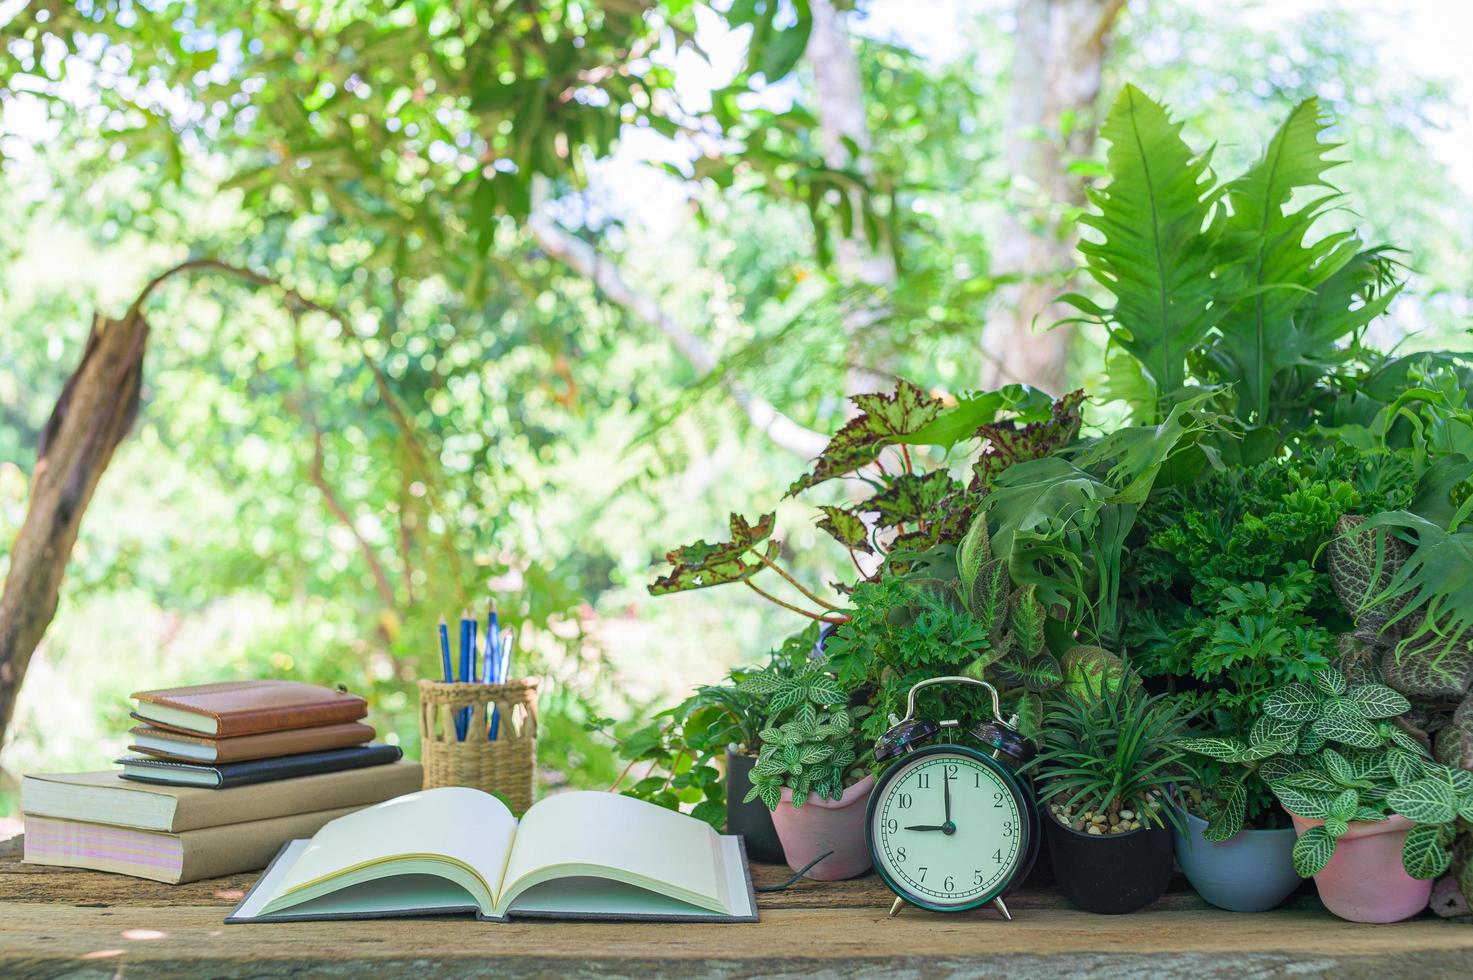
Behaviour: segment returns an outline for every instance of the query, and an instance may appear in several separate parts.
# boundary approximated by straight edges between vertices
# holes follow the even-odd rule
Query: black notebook
[[[711,922],[756,922],[757,912],[741,838],[717,834],[708,824],[646,802],[606,792],[572,792],[553,795],[532,806],[519,822],[495,796],[467,787],[442,787],[404,796],[330,821],[312,839],[289,842],[226,922],[243,923],[469,914],[492,922],[521,917]]]
[[[122,778],[136,781],[217,788],[225,788],[290,778],[376,766],[396,762],[403,756],[399,746],[377,743],[371,744],[264,759],[212,765],[183,762],[150,757],[127,757],[116,761],[123,766]]]

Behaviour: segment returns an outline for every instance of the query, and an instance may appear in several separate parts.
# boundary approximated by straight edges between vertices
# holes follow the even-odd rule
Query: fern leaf
[[[1214,244],[1222,229],[1209,153],[1196,154],[1181,136],[1182,123],[1173,122],[1164,108],[1132,85],[1124,87],[1099,132],[1110,144],[1107,161],[1111,179],[1107,187],[1091,190],[1089,198],[1095,210],[1079,220],[1097,236],[1080,244],[1088,272],[1114,299],[1107,309],[1076,296],[1065,299],[1106,326],[1112,341],[1135,357],[1154,386],[1155,404],[1137,407],[1138,418],[1158,419],[1161,400],[1184,387],[1186,354],[1207,338],[1223,310],[1217,302],[1219,285],[1212,274],[1216,260]]]
[[[1227,377],[1240,378],[1240,415],[1261,424],[1270,418],[1270,397],[1276,376],[1313,352],[1332,346],[1341,337],[1324,335],[1349,326],[1345,318],[1319,318],[1315,332],[1299,330],[1295,320],[1300,308],[1312,309],[1316,289],[1346,266],[1358,252],[1359,240],[1349,233],[1334,233],[1307,244],[1312,227],[1341,196],[1324,178],[1327,171],[1338,164],[1328,156],[1337,145],[1320,139],[1329,124],[1316,99],[1311,98],[1295,107],[1267,145],[1261,158],[1245,173],[1224,188],[1231,212],[1224,229],[1225,252],[1236,259],[1226,270],[1241,294],[1218,323],[1220,337],[1213,350]],[[1294,194],[1318,188],[1329,190],[1293,210],[1287,209]]]

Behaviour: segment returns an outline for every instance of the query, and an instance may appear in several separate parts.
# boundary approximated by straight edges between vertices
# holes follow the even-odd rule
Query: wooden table
[[[0,977],[411,976],[682,977],[841,976],[846,978],[944,976],[1072,977],[1189,975],[1195,978],[1335,975],[1336,980],[1392,976],[1473,977],[1473,922],[1427,918],[1386,926],[1358,925],[1335,919],[1307,891],[1271,914],[1234,914],[1213,909],[1180,885],[1147,910],[1118,918],[1073,911],[1050,889],[1027,890],[1008,899],[1016,920],[1010,923],[985,910],[944,916],[912,909],[888,919],[889,894],[875,876],[839,883],[804,882],[785,892],[759,896],[762,921],[754,925],[680,925],[564,923],[488,924],[446,920],[296,923],[261,926],[224,926],[221,919],[255,879],[249,874],[174,887],[115,875],[23,865],[18,839],[0,844]],[[753,872],[758,885],[783,881],[788,870],[758,865]]]

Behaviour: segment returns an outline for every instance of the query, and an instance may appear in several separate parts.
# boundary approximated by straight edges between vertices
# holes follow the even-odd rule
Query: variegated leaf
[[[1299,722],[1312,721],[1319,717],[1321,709],[1321,699],[1306,685],[1298,683],[1291,683],[1275,690],[1268,695],[1263,704],[1263,711],[1276,719]]]
[[[1313,723],[1312,727],[1315,732],[1330,741],[1362,748],[1374,748],[1380,746],[1383,740],[1376,727],[1362,719],[1350,717],[1344,714],[1336,714],[1323,717]]]
[[[1440,827],[1422,825],[1414,828],[1408,833],[1402,848],[1402,860],[1405,871],[1413,878],[1421,880],[1433,879],[1446,872],[1451,862],[1451,855],[1443,840]]]
[[[1315,686],[1320,692],[1329,697],[1337,697],[1346,693],[1347,685],[1345,678],[1338,670],[1326,669],[1317,671],[1313,675],[1312,680]]]
[[[1323,869],[1333,857],[1336,843],[1323,826],[1315,826],[1308,829],[1299,837],[1294,846],[1292,853],[1295,870],[1301,877],[1310,877]]]
[[[1324,819],[1330,815],[1330,809],[1333,798],[1327,793],[1318,793],[1311,791],[1302,791],[1281,783],[1270,784],[1270,788],[1283,806],[1291,813],[1307,819]]]
[[[1376,719],[1396,717],[1409,711],[1411,706],[1406,697],[1389,687],[1377,684],[1363,684],[1350,688],[1346,694],[1346,700],[1351,703],[1363,718]]]
[[[1392,810],[1419,824],[1438,824],[1451,822],[1457,816],[1457,800],[1450,783],[1434,778],[1423,778],[1399,787],[1388,795],[1387,801]]]

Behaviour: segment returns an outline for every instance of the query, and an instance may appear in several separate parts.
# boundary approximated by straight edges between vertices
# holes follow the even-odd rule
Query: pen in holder
[[[510,680],[502,684],[454,683],[419,680],[421,752],[425,787],[466,786],[497,794],[504,799],[518,817],[532,804],[536,757],[538,680],[534,679]],[[467,719],[459,726],[457,718]]]

